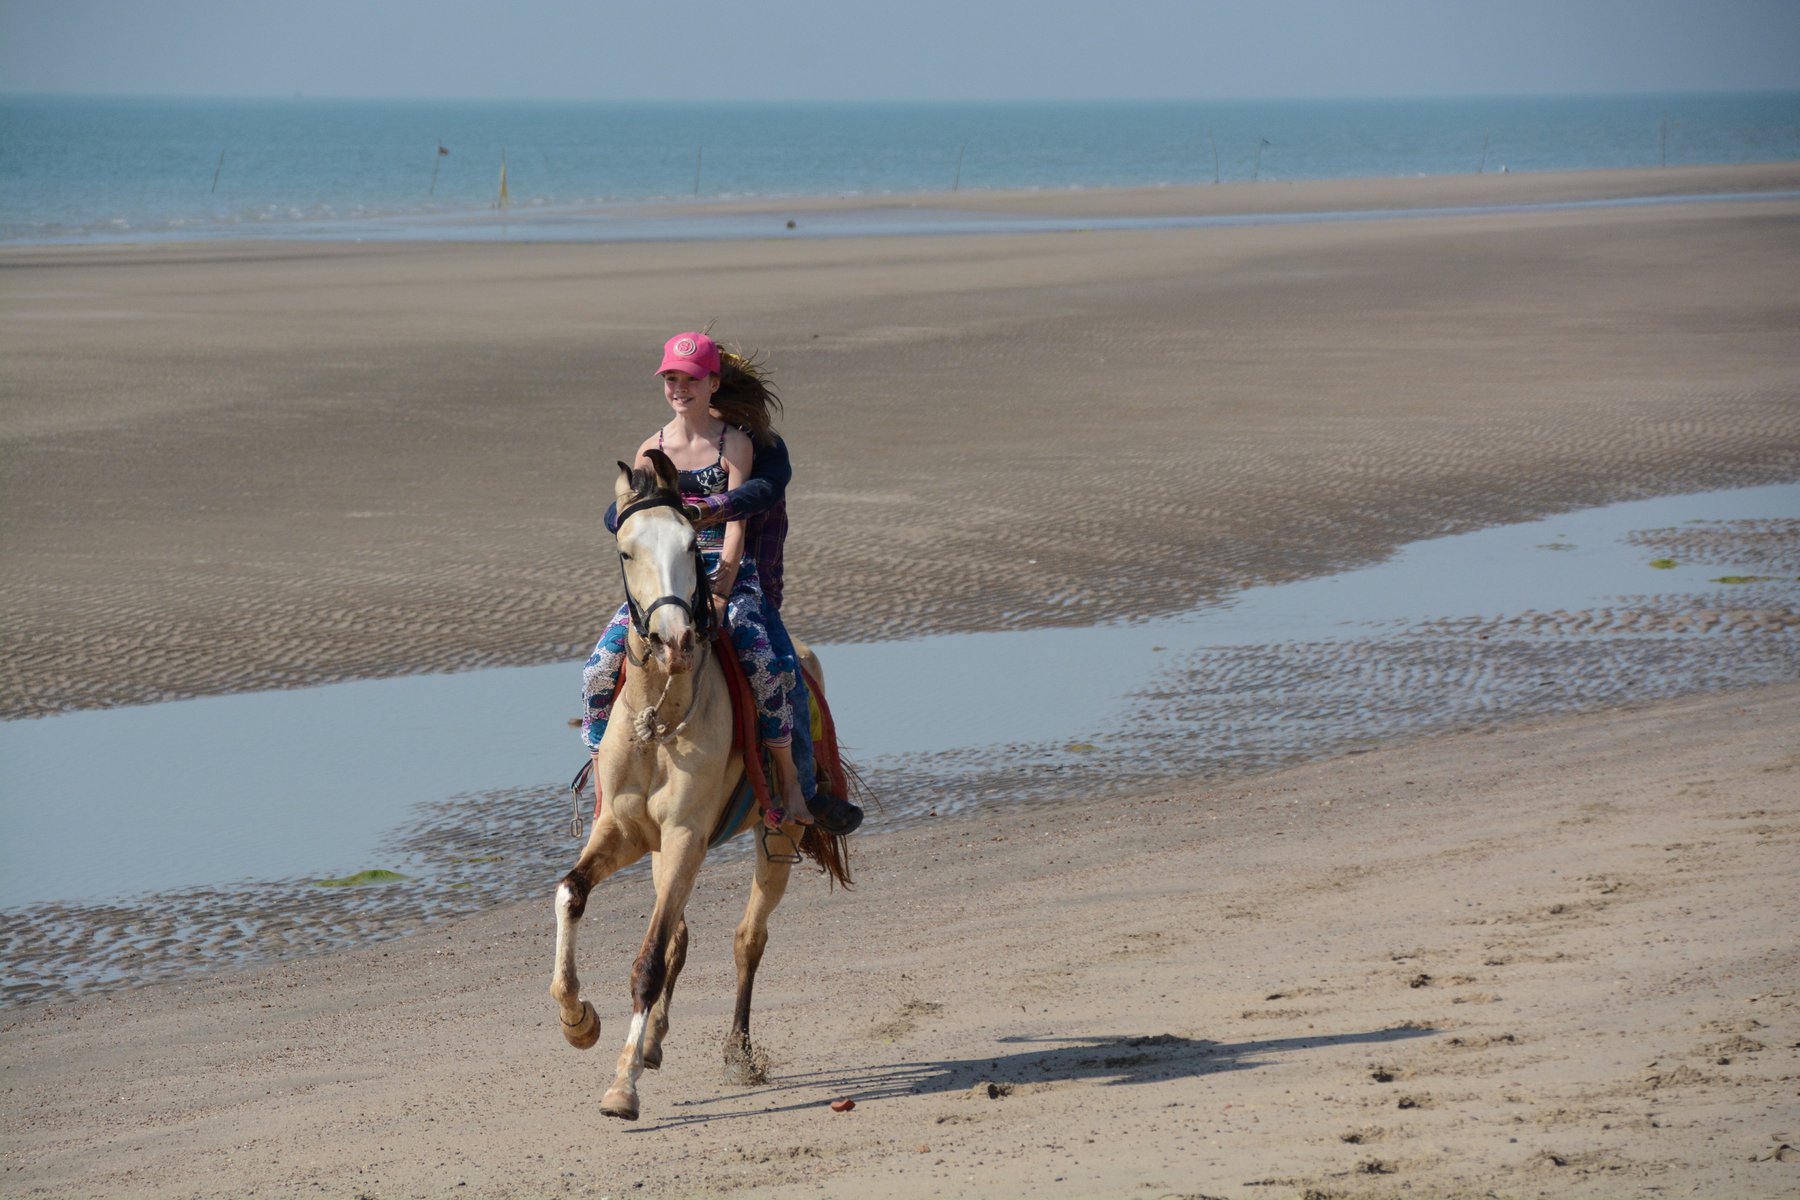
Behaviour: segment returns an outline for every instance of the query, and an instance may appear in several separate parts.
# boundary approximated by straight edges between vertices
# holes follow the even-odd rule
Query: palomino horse
[[[733,746],[729,690],[708,636],[713,620],[693,527],[683,515],[674,466],[660,451],[651,450],[652,470],[633,470],[620,462],[618,547],[632,621],[627,650],[631,664],[597,756],[598,812],[585,849],[556,892],[557,946],[550,993],[559,1006],[564,1037],[576,1048],[589,1049],[599,1040],[600,1020],[592,1004],[582,999],[575,964],[577,926],[592,889],[609,876],[650,853],[656,901],[631,977],[632,1019],[613,1083],[602,1099],[603,1114],[633,1120],[639,1115],[638,1081],[643,1070],[660,1066],[672,992],[685,960],[688,938],[684,910],[712,836],[742,775],[743,759]],[[737,979],[736,1007],[726,1049],[727,1063],[750,1063],[749,1014],[754,977],[767,941],[767,920],[785,892],[791,866],[759,839],[749,901],[734,938]],[[838,882],[849,883],[842,840],[815,828],[789,824],[781,830]],[[762,820],[752,806],[735,833]],[[817,668],[809,652],[800,651],[810,670]]]

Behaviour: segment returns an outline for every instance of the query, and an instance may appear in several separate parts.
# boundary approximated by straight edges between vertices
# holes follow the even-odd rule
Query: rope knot
[[[693,703],[698,694],[698,688],[690,699],[688,709],[673,727],[660,719],[660,710],[674,683],[674,675],[665,678],[662,691],[655,702],[640,709],[633,715],[632,726],[635,743],[656,745],[666,743],[681,733],[686,727],[693,710]]]

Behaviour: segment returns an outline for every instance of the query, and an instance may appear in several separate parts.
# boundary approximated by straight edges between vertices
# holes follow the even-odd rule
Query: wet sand
[[[1771,583],[1718,606],[1516,615],[1511,627],[1408,629],[1327,678],[1306,646],[1255,648],[1178,667],[1144,712],[1134,762],[1159,745],[1170,763],[1149,777],[1108,759],[1054,781],[1017,758],[920,765],[849,896],[802,882],[780,915],[758,998],[769,1085],[729,1085],[718,1068],[742,864],[704,875],[667,1067],[648,1082],[639,1126],[606,1125],[593,1108],[623,1024],[624,968],[647,911],[640,882],[597,904],[582,959],[609,1030],[590,1056],[563,1047],[546,997],[549,922],[541,902],[488,910],[395,942],[9,1012],[3,1022],[8,1194],[506,1194],[1229,1195],[1789,1195],[1800,1128],[1792,1087],[1800,975],[1791,948],[1798,691],[1792,684],[1672,701],[1794,663],[1794,591]],[[1628,498],[1800,478],[1800,201],[1765,201],[1264,228],[717,245],[219,246],[0,252],[0,418],[4,431],[3,711],[11,716],[383,674],[574,658],[611,602],[609,543],[597,525],[612,463],[660,418],[644,348],[702,321],[775,357],[798,462],[789,621],[819,641],[1054,624],[1177,611],[1244,586],[1368,562],[1417,537]],[[1206,740],[1309,688],[1327,715],[1393,703],[1383,735],[1287,773],[1221,776]],[[1531,199],[1793,187],[1791,168],[1529,178]],[[1426,682],[1463,672],[1564,673],[1567,700],[1469,712]],[[1394,207],[1516,186],[1515,182],[1311,184],[1303,208]],[[400,894],[368,895],[339,915],[352,940],[413,927]],[[308,953],[305,906],[268,896],[276,953]],[[1770,575],[1793,567],[1793,524],[1783,523],[1765,532]],[[1155,197],[1017,197],[1017,204],[1173,204]],[[1646,553],[1708,554],[1693,530],[1646,543]],[[935,818],[927,797],[955,781],[976,803]],[[456,848],[477,860],[492,829],[471,816]],[[476,907],[504,899],[490,875],[471,878]]]
[[[12,250],[0,253],[0,418],[5,504],[0,714],[9,716],[389,674],[571,659],[590,643],[613,586],[608,538],[597,524],[613,463],[662,418],[645,364],[668,331],[701,324],[771,355],[790,406],[783,422],[800,468],[793,501],[789,623],[820,643],[912,632],[1064,624],[1180,610],[1238,587],[1360,564],[1419,537],[1621,499],[1793,478],[1799,437],[1795,200],[1268,228],[724,244],[322,246],[279,244]],[[1326,209],[1376,190],[1367,182],[1311,198]],[[1569,194],[1592,195],[1609,175],[1562,176]],[[1705,179],[1682,171],[1668,186],[1704,191]],[[1791,186],[1793,169],[1765,168],[1768,186]],[[1398,205],[1414,181],[1388,181]],[[1744,191],[1744,170],[1716,182]]]
[[[1793,862],[1800,836],[1800,685],[1382,747],[1242,783],[918,823],[864,842],[858,890],[830,894],[817,876],[798,879],[776,919],[758,990],[757,1040],[772,1061],[767,1085],[733,1083],[719,1053],[731,1006],[730,939],[748,878],[742,862],[705,871],[688,911],[694,938],[663,1069],[646,1077],[642,1120],[626,1126],[596,1112],[626,1025],[625,980],[648,906],[645,881],[599,893],[586,921],[582,974],[606,1021],[600,1046],[584,1055],[564,1045],[547,995],[551,927],[546,903],[516,904],[395,942],[279,966],[8,1014],[0,1028],[6,1066],[5,1189],[9,1195],[928,1196],[1561,1197],[1793,1195],[1800,1122],[1793,1086],[1800,1017]]]

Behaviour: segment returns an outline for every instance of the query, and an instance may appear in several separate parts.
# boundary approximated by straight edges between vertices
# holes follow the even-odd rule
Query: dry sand
[[[1772,200],[1218,230],[705,245],[110,247],[0,252],[0,440],[5,488],[2,711],[8,716],[370,675],[573,657],[610,603],[608,545],[596,521],[611,463],[660,418],[645,347],[700,321],[774,355],[798,464],[789,622],[821,641],[1173,611],[1242,586],[1371,561],[1408,539],[1618,499],[1800,478],[1800,201]],[[729,930],[743,901],[741,864],[704,875],[666,1067],[648,1079],[640,1124],[605,1123],[595,1108],[623,1027],[625,966],[646,912],[643,884],[606,890],[591,908],[583,972],[609,1026],[594,1054],[564,1047],[548,999],[548,906],[510,906],[378,947],[10,1013],[2,1024],[6,1195],[481,1195],[1780,1196],[1800,1188],[1800,1001],[1794,849],[1800,830],[1800,686],[1788,684],[1377,748],[1245,782],[1180,785],[921,823],[864,837],[856,892],[799,883],[781,912],[757,996],[769,1085],[725,1083],[716,1049],[730,1010]],[[1305,209],[1791,188],[1797,172],[1784,168],[1306,187]],[[1141,212],[1182,198],[1016,197]],[[1791,599],[1758,636],[1794,639]]]

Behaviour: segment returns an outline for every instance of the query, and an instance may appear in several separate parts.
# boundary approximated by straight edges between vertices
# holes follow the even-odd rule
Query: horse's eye
[[[621,561],[631,561],[631,555],[628,553],[620,551],[620,557]]]
[[[690,535],[686,548],[686,552],[693,552],[696,548],[697,544],[697,540],[694,536]]]

